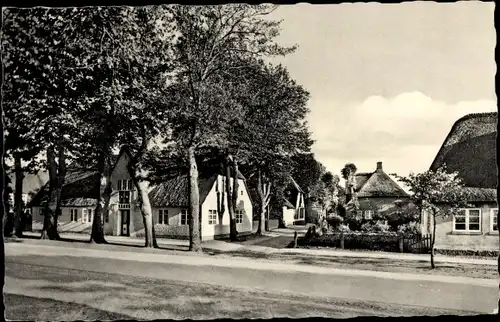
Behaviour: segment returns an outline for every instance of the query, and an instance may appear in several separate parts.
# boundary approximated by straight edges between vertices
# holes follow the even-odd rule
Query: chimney
[[[382,162],[377,162],[377,166],[376,170],[379,171],[383,171]]]

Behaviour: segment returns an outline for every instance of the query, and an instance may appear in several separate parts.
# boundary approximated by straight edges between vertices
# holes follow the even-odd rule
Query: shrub
[[[340,232],[350,232],[349,226],[344,224],[342,224],[336,229]]]
[[[336,230],[340,225],[344,223],[344,219],[338,215],[334,214],[329,214],[326,218],[327,223],[328,223],[331,228],[331,229]]]
[[[303,241],[303,244],[322,247],[332,247],[339,248],[342,235],[344,239],[344,249],[360,249],[380,251],[390,251],[395,252],[399,251],[399,236],[395,233],[369,233],[347,232],[341,233],[337,232],[333,233],[325,234],[319,237],[317,236]]]
[[[386,221],[378,220],[376,221],[372,221],[364,223],[361,227],[361,231],[368,232],[390,232],[390,228]]]
[[[406,224],[399,225],[397,228],[397,232],[400,233],[407,235],[411,235],[420,234],[420,226],[418,222],[413,221]]]

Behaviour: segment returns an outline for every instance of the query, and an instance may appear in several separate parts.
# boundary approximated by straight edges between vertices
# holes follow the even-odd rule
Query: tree
[[[229,110],[221,103],[226,98],[224,84],[220,77],[221,73],[230,73],[247,65],[248,58],[265,55],[282,55],[292,52],[294,48],[284,48],[273,41],[279,34],[279,22],[264,19],[276,7],[271,5],[260,5],[235,4],[219,6],[184,6],[176,5],[166,8],[167,16],[173,20],[174,32],[177,36],[174,49],[175,72],[170,93],[178,93],[171,98],[173,134],[180,147],[186,151],[189,167],[189,181],[190,205],[189,210],[190,251],[201,251],[198,174],[198,166],[195,159],[199,149],[204,146],[217,144],[225,139],[225,128],[232,116],[234,106]]]
[[[2,35],[5,68],[4,107],[12,112],[9,124],[21,125],[29,131],[19,131],[20,139],[25,141],[25,150],[35,150],[42,145],[46,150],[45,166],[49,171],[49,199],[44,210],[44,226],[41,238],[57,239],[57,217],[60,212],[60,196],[66,173],[66,157],[77,148],[69,135],[78,131],[73,114],[78,111],[80,94],[76,85],[78,78],[78,68],[73,68],[74,60],[68,49],[78,40],[71,37],[78,25],[71,20],[75,9],[50,9],[37,7],[28,9],[12,9],[4,10],[4,26]]]
[[[110,156],[112,148],[129,138],[145,131],[147,139],[154,134],[155,127],[162,127],[161,110],[151,112],[159,106],[150,103],[157,94],[155,85],[168,65],[168,26],[158,21],[160,10],[156,7],[131,8],[123,7],[78,8],[50,9],[38,8],[9,12],[9,22],[4,43],[8,53],[6,67],[9,88],[7,101],[14,110],[16,124],[26,123],[31,130],[27,135],[30,142],[47,145],[47,166],[52,177],[49,181],[50,201],[46,212],[48,237],[57,239],[57,211],[66,170],[66,156],[71,157],[81,164],[96,168],[100,179],[110,172]],[[101,196],[96,194],[97,203],[91,236],[92,241],[104,243]],[[104,194],[104,208],[108,205],[111,185],[109,179]],[[151,235],[146,235],[146,245],[151,244]]]
[[[80,80],[80,85],[88,103],[79,116],[90,130],[87,135],[82,137],[82,144],[87,143],[86,155],[93,155],[94,165],[99,175],[98,185],[103,178],[106,183],[101,198],[98,194],[91,235],[91,241],[104,242],[102,214],[108,211],[111,188],[111,152],[113,148],[124,144],[128,146],[127,152],[132,153],[130,169],[133,180],[138,192],[138,199],[144,220],[146,247],[153,247],[155,243],[151,208],[144,180],[144,171],[141,165],[144,160],[147,148],[152,137],[166,126],[165,112],[156,102],[164,73],[169,70],[169,32],[165,22],[158,23],[161,12],[160,7],[105,7],[95,11],[80,11],[81,20],[87,24],[78,29],[84,32],[80,36],[75,64],[91,61],[102,62],[96,65],[82,66]]]
[[[261,235],[265,228],[266,215],[273,186],[277,196],[280,190],[279,185],[287,183],[292,170],[293,158],[296,154],[308,152],[312,144],[305,119],[308,111],[307,104],[310,95],[303,87],[295,83],[283,66],[264,66],[261,70],[257,69],[252,77],[254,81],[248,93],[255,93],[254,97],[248,96],[246,105],[249,109],[245,119],[247,123],[246,148],[248,152],[248,160],[252,167],[256,178],[257,190],[261,206],[257,233]]]
[[[347,204],[354,198],[355,192],[354,190],[355,186],[355,176],[357,169],[357,167],[352,163],[347,163],[341,171],[342,178],[343,177],[346,181],[346,204]]]
[[[423,215],[429,214],[432,219],[431,250],[431,267],[435,268],[434,258],[435,254],[434,250],[436,229],[436,219],[439,217],[444,218],[456,214],[459,208],[467,206],[467,199],[463,192],[463,186],[457,172],[450,173],[446,171],[446,167],[443,166],[434,171],[430,170],[417,174],[412,173],[406,177],[397,176],[397,178],[407,185],[411,193],[411,200],[418,208]]]

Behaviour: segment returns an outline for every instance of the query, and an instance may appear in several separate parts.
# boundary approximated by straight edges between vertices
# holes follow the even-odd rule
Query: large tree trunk
[[[200,226],[200,210],[199,193],[198,172],[197,163],[195,157],[195,147],[191,145],[188,149],[189,175],[189,223],[190,241],[189,250],[195,252],[202,252]]]
[[[233,212],[233,216],[230,220],[234,223],[232,225],[233,229],[232,234],[234,234],[234,239],[235,241],[238,233],[236,226],[236,221],[235,214],[238,207],[238,198],[239,186],[238,175],[239,169],[238,165],[238,161],[235,156],[233,159],[233,171],[234,175],[233,180],[233,187],[232,192],[233,206],[234,210]]]
[[[18,238],[23,236],[23,222],[24,224],[23,215],[23,202],[22,198],[23,190],[23,183],[24,175],[22,170],[21,161],[21,157],[16,154],[15,157],[15,194],[14,198],[15,216],[15,220],[14,224],[15,234]]]
[[[432,215],[433,221],[433,232],[431,236],[431,258],[431,268],[433,269],[435,268],[435,264],[434,259],[435,253],[434,246],[435,242],[436,226],[436,215],[433,211]]]
[[[129,166],[129,171],[133,177],[134,184],[137,190],[138,197],[138,201],[140,205],[141,215],[142,213],[145,235],[145,247],[150,248],[158,248],[157,242],[155,236],[153,224],[153,216],[152,209],[149,198],[148,191],[147,183],[141,179],[142,174],[136,161],[131,161],[134,163]]]
[[[217,209],[219,222],[221,222],[222,224],[223,217],[225,210],[225,194],[224,189],[225,189],[224,185],[224,181],[222,181],[222,187],[220,187],[218,178],[216,182],[217,200]]]
[[[138,196],[140,200],[141,210],[145,231],[145,247],[150,248],[157,248],[158,246],[156,242],[153,223],[153,215],[151,206],[148,194],[146,182],[142,181],[142,180],[137,183]]]
[[[235,209],[234,200],[234,196],[232,191],[234,191],[234,185],[232,190],[231,188],[231,173],[230,164],[229,160],[226,159],[225,169],[226,169],[225,181],[226,183],[226,193],[227,197],[228,207],[230,226],[230,240],[232,241],[236,241],[236,228],[235,215],[234,213]]]
[[[44,210],[44,221],[41,235],[41,239],[59,239],[59,235],[57,229],[57,217],[59,208],[61,192],[62,192],[62,185],[64,182],[64,177],[60,178],[61,174],[58,171],[58,165],[56,160],[55,149],[53,145],[50,145],[47,149],[47,161],[49,173],[49,199]],[[64,164],[64,159],[59,158],[59,167],[61,171],[62,169],[65,176],[65,165],[61,166],[61,160]],[[62,153],[60,148],[60,155],[65,153]]]
[[[4,176],[4,179],[6,183],[3,187],[4,188],[2,196],[3,200],[3,203],[1,203],[5,206],[4,213],[4,217],[2,221],[4,225],[3,230],[3,236],[7,237],[11,237],[12,235],[13,230],[14,226],[14,217],[11,212],[10,209],[10,195],[9,197],[10,190],[7,183],[6,176]]]
[[[257,191],[261,202],[260,205],[261,206],[259,218],[258,223],[257,235],[261,235],[265,230],[266,212],[269,201],[270,193],[270,183],[265,183],[262,177],[262,174],[260,170],[258,170],[258,178]]]
[[[93,216],[93,221],[92,225],[90,242],[93,242],[99,244],[106,243],[104,235],[104,225],[103,214],[105,214],[104,209],[101,198],[105,196],[107,188],[111,188],[111,183],[106,174],[106,154],[103,150],[99,155],[98,166],[98,179],[96,183],[98,187],[96,191],[96,207]],[[101,197],[101,180],[106,177],[105,190]],[[109,202],[110,192],[108,195],[108,204]]]

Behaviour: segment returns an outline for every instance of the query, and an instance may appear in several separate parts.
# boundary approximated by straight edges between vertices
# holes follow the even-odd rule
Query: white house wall
[[[471,232],[453,231],[453,218],[451,215],[445,218],[438,216],[436,220],[436,229],[435,248],[438,249],[475,250],[498,250],[499,246],[498,231],[491,231],[490,218],[492,213],[491,210],[497,208],[496,204],[483,204],[474,208],[481,210],[481,232]],[[423,234],[432,234],[433,226],[433,219],[428,213],[424,212],[422,225],[421,226]]]
[[[215,236],[230,234],[229,224],[230,226],[229,213],[227,209],[229,195],[225,194],[225,211],[223,215],[222,220],[218,219],[219,224],[215,225],[209,225],[208,220],[209,210],[217,210],[217,195],[216,186],[215,182],[202,205],[202,237],[204,240],[211,239]],[[253,216],[253,208],[251,202],[244,180],[238,178],[238,195],[236,209],[243,210],[243,214],[242,223],[236,224],[236,230],[240,233],[247,233],[252,232]],[[221,182],[225,181],[225,176],[220,175],[217,177],[219,190],[224,186]],[[230,187],[233,188],[233,180],[231,180]]]

